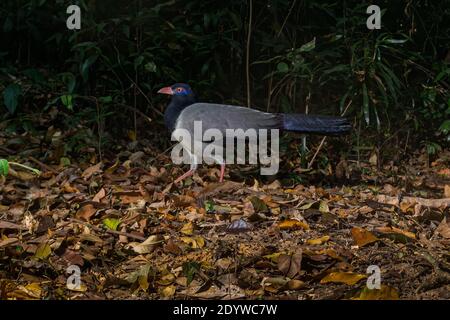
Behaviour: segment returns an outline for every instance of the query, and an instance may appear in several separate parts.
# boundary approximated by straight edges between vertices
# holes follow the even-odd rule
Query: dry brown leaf
[[[177,255],[182,253],[182,251],[180,247],[172,240],[174,239],[169,239],[167,243],[164,247],[164,251]]]
[[[307,223],[292,219],[288,219],[279,223],[278,226],[279,228],[284,230],[289,229],[303,229],[307,230],[309,229],[309,225]]]
[[[281,254],[278,258],[278,269],[286,275],[287,277],[292,279],[294,277],[300,272],[301,268],[302,252],[300,251],[291,255]]]
[[[65,183],[62,187],[63,191],[66,193],[80,193],[79,189],[76,189],[78,188],[72,186],[68,183]]]
[[[119,197],[123,205],[128,204],[138,203],[145,200],[141,194],[139,193],[141,192],[130,192],[126,194],[120,194]]]
[[[447,222],[447,218],[445,216],[444,218],[438,226],[435,231],[436,233],[440,234],[443,238],[450,239],[450,222]]]
[[[378,232],[386,234],[398,234],[403,235],[411,239],[416,239],[416,237],[414,233],[407,231],[394,227],[389,227],[385,226],[387,227],[377,227],[376,230]]]
[[[89,221],[90,219],[96,212],[97,211],[92,204],[88,204],[86,205],[85,205],[78,210],[76,214],[76,217],[80,219],[84,219],[85,221]]]
[[[308,239],[306,242],[311,245],[320,245],[326,242],[330,239],[330,236],[323,236],[323,237],[312,239]]]
[[[0,229],[8,229],[23,230],[27,230],[27,228],[25,227],[11,222],[0,220]]]
[[[450,198],[450,185],[447,185],[447,183],[444,187],[444,197],[446,198]]]
[[[407,203],[412,205],[419,204],[426,207],[439,208],[445,208],[450,207],[450,198],[436,199],[429,199],[417,197],[402,197],[402,203]],[[399,197],[393,197],[385,195],[377,195],[377,201],[381,203],[392,205],[399,206]]]
[[[70,264],[75,265],[82,266],[84,265],[84,261],[83,257],[79,254],[71,250],[67,249],[64,253],[63,256]]]
[[[32,283],[25,286],[19,286],[17,290],[12,295],[18,298],[20,297],[19,291],[29,297],[23,297],[21,298],[36,299],[40,299],[43,291],[41,285],[38,283]]]
[[[362,247],[368,244],[378,241],[379,239],[369,231],[363,228],[355,227],[351,229],[351,232],[352,236],[356,244],[360,247]]]
[[[192,235],[194,230],[194,224],[191,222],[189,222],[185,224],[180,231],[182,233],[186,235]]]
[[[174,285],[170,285],[166,287],[164,287],[161,291],[161,296],[167,298],[173,297],[176,291],[176,287]]]
[[[106,196],[106,192],[104,188],[101,188],[99,192],[95,195],[92,201],[96,202],[100,202],[100,200],[101,200]]]
[[[205,244],[205,240],[200,236],[195,236],[197,237],[181,237],[180,240],[191,246],[191,248],[195,249],[199,248],[203,248]]]
[[[143,254],[149,253],[151,252],[159,245],[164,241],[163,237],[160,235],[152,235],[143,242],[142,243],[132,242],[127,245],[127,247],[131,247],[136,253]]]
[[[86,181],[95,174],[101,173],[102,171],[101,169],[104,163],[100,162],[99,163],[90,167],[83,171],[82,176]]]
[[[358,295],[351,299],[354,300],[397,300],[400,298],[396,289],[382,284],[380,288],[381,289],[369,289],[366,285],[363,289]]]
[[[343,283],[349,285],[353,285],[365,278],[367,278],[367,275],[363,274],[358,274],[351,272],[332,272],[325,276],[320,282],[321,283],[327,283],[331,282],[336,283]]]
[[[0,248],[5,247],[7,247],[11,245],[15,244],[19,242],[19,239],[17,238],[4,238],[6,239],[1,239],[0,242]]]
[[[303,281],[294,279],[292,280],[290,280],[287,284],[287,288],[290,290],[298,290],[304,287],[305,285],[305,283]]]

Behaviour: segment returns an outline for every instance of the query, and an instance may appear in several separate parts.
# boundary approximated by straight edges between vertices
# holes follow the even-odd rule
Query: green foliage
[[[66,111],[65,125],[73,125],[85,121],[94,121],[97,133],[119,117],[132,126],[132,117],[118,104],[125,104],[139,109],[153,118],[160,119],[160,114],[155,105],[160,101],[155,92],[161,86],[180,81],[189,82],[205,100],[241,103],[245,100],[246,46],[250,49],[251,94],[254,106],[273,112],[305,112],[308,107],[308,113],[339,114],[343,112],[366,126],[390,133],[405,120],[428,140],[448,138],[449,95],[448,88],[450,69],[447,61],[450,7],[439,1],[404,2],[378,1],[382,11],[382,30],[366,29],[366,3],[354,0],[340,1],[293,1],[277,0],[254,3],[251,43],[247,44],[248,20],[248,3],[236,0],[227,1],[147,2],[133,0],[77,1],[82,9],[82,30],[68,31],[65,24],[66,16],[66,1],[4,0],[0,12],[0,35],[3,41],[0,45],[0,87],[3,91],[3,104],[8,112],[19,116],[55,105]],[[48,93],[52,95],[44,105],[35,96]],[[88,101],[84,97],[96,97],[98,102]],[[27,66],[18,70],[16,65]],[[16,80],[11,84],[11,74]]]
[[[22,94],[22,89],[20,85],[14,83],[7,86],[3,93],[4,103],[6,107],[11,114],[15,113],[19,102],[19,98]]]
[[[7,176],[9,172],[9,164],[7,160],[5,159],[0,159],[0,176]]]

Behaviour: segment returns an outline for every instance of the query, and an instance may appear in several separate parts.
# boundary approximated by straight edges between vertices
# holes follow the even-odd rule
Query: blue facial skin
[[[171,87],[173,92],[173,95],[180,96],[184,96],[191,95],[193,94],[192,90],[189,85],[182,83],[179,83],[175,84]]]

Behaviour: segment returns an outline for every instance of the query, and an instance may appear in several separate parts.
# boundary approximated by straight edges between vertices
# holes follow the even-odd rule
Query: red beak
[[[158,93],[170,95],[173,95],[173,91],[171,87],[165,87],[161,88],[158,92]]]

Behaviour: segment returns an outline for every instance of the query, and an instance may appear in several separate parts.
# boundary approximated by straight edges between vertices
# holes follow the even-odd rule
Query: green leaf
[[[387,43],[396,44],[402,44],[408,41],[407,39],[387,39],[385,40]]]
[[[308,52],[314,49],[316,45],[316,38],[314,38],[314,39],[307,43],[302,45],[299,50],[301,52]]]
[[[214,211],[215,206],[213,202],[208,200],[209,201],[205,201],[204,206],[205,204],[205,210],[209,213]]]
[[[104,104],[111,103],[113,100],[112,96],[101,96],[103,97],[99,97],[99,102],[104,103]]]
[[[24,74],[29,78],[36,84],[40,84],[45,83],[45,79],[42,73],[38,70],[34,68],[30,68],[23,71]]]
[[[71,163],[70,159],[66,157],[61,157],[60,160],[60,165],[64,167],[66,167],[70,165]]]
[[[93,55],[91,56],[85,60],[85,61],[82,65],[80,71],[84,81],[86,82],[88,80],[89,74],[89,68],[90,68],[92,64],[94,64],[98,57],[98,55]]]
[[[76,84],[76,78],[73,76],[68,79],[67,88],[68,92],[71,94],[74,92]]]
[[[450,120],[445,120],[447,121],[444,121],[441,125],[439,129],[439,131],[444,132],[442,133],[446,134],[450,132]],[[1,173],[1,168],[0,170],[0,175]]]
[[[9,113],[14,114],[17,108],[19,99],[22,93],[22,89],[20,85],[14,83],[7,86],[3,93],[4,103],[7,108],[9,112]]]
[[[194,276],[200,269],[200,265],[198,262],[192,261],[188,261],[190,262],[185,262],[182,266],[182,270],[187,279],[187,284],[189,285],[192,281],[194,277]]]
[[[370,124],[370,120],[369,105],[369,100],[368,96],[367,87],[365,83],[363,83],[363,111],[365,120],[368,126]]]
[[[342,114],[344,110],[344,104],[346,101],[348,96],[349,96],[351,89],[351,87],[340,100],[339,105],[340,113]]]
[[[153,62],[149,62],[144,65],[145,70],[151,73],[155,73],[157,69],[156,64]]]
[[[253,196],[250,200],[255,211],[256,212],[260,212],[264,213],[269,211],[269,210],[266,204],[261,199],[256,196]]]
[[[69,110],[73,111],[73,96],[71,95],[64,95],[62,96],[61,97],[61,101],[65,107],[66,106]]]
[[[111,218],[107,218],[103,220],[103,223],[108,229],[113,230],[117,230],[118,227],[121,222],[119,219]]]
[[[5,159],[0,159],[0,176],[7,176],[9,172],[9,162]]]
[[[289,69],[288,65],[284,62],[279,62],[277,66],[277,70],[282,73],[286,73],[290,70]]]
[[[137,69],[141,64],[142,66],[142,64],[144,60],[144,56],[138,56],[134,61],[134,68]]]

